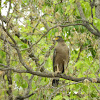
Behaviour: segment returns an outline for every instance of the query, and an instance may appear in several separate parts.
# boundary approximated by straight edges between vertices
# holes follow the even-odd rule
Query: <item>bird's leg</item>
[[[57,63],[55,74],[58,74],[62,72],[60,71],[59,68]]]
[[[61,71],[60,71],[57,63],[57,74],[61,73]]]

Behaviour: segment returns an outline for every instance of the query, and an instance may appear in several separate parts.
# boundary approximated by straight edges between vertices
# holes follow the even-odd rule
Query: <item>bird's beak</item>
[[[54,38],[52,39],[54,40],[58,40],[60,38],[56,37]]]

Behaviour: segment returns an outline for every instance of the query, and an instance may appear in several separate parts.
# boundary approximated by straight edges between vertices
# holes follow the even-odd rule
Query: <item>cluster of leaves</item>
[[[94,78],[100,77],[100,73],[98,73],[99,67],[99,62],[98,57],[99,59],[98,48],[98,37],[89,32],[90,31],[86,29],[86,27],[79,25],[81,26],[77,25],[82,22],[76,3],[77,0],[15,0],[11,1],[11,6],[9,16],[6,17],[9,19],[9,23],[5,26],[7,30],[16,42],[21,52],[22,57],[25,63],[31,68],[35,71],[40,71],[42,65],[47,70],[53,73],[52,68],[52,60],[53,50],[51,50],[50,49],[53,43],[52,38],[58,35],[61,35],[64,39],[70,50],[70,59],[68,68],[67,75],[78,77],[90,77],[96,79]],[[85,100],[99,99],[100,93],[100,91],[98,92],[100,89],[99,85],[95,83],[92,83],[86,80],[84,83],[75,83],[71,81],[60,79],[60,83],[58,88],[55,88],[51,86],[52,79],[43,77],[35,76],[32,77],[32,75],[28,73],[19,73],[11,72],[12,82],[13,82],[11,88],[12,86],[13,95],[14,99],[17,95],[21,95],[23,96],[27,95],[27,90],[29,94],[34,92],[34,96],[33,94],[29,99],[30,100],[34,99],[52,100],[50,99],[57,100],[69,100],[67,99],[76,100],[82,100],[87,99]],[[8,41],[12,42],[12,40],[6,34],[2,28],[0,28],[0,35],[7,39],[6,44],[4,40],[0,40],[0,63],[7,65],[7,53],[5,49],[6,46],[9,47],[10,59],[10,67],[13,68],[21,70],[25,69],[23,65],[20,63],[19,59],[18,54],[14,48],[10,45]],[[85,16],[87,20],[91,23],[93,21],[94,24],[99,31],[100,27],[100,21],[95,16],[95,6],[93,9],[92,8],[94,16],[92,20],[91,15],[91,7],[89,1],[90,0],[80,0],[81,5]],[[0,91],[0,99],[7,98],[6,92],[7,92],[9,86],[6,74],[6,72],[0,71],[0,76],[1,80],[0,85],[0,89],[3,91]],[[2,4],[1,11],[3,11],[3,7],[7,6],[9,1],[7,0]],[[32,57],[28,56],[32,53],[35,55]],[[49,50],[51,51],[50,52],[49,56],[46,56]],[[67,27],[61,27],[65,25],[65,26],[69,25],[69,26]],[[1,76],[4,75],[3,79]],[[70,25],[69,24],[73,24],[73,26]],[[31,44],[28,43],[30,42]]]

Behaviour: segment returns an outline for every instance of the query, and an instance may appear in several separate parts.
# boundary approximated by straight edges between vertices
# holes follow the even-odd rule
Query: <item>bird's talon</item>
[[[60,71],[56,71],[55,74],[60,74],[61,72]]]

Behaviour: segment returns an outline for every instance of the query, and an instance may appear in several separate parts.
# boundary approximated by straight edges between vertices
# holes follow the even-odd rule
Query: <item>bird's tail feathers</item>
[[[59,79],[53,79],[52,84],[52,86],[57,87],[59,83]]]

